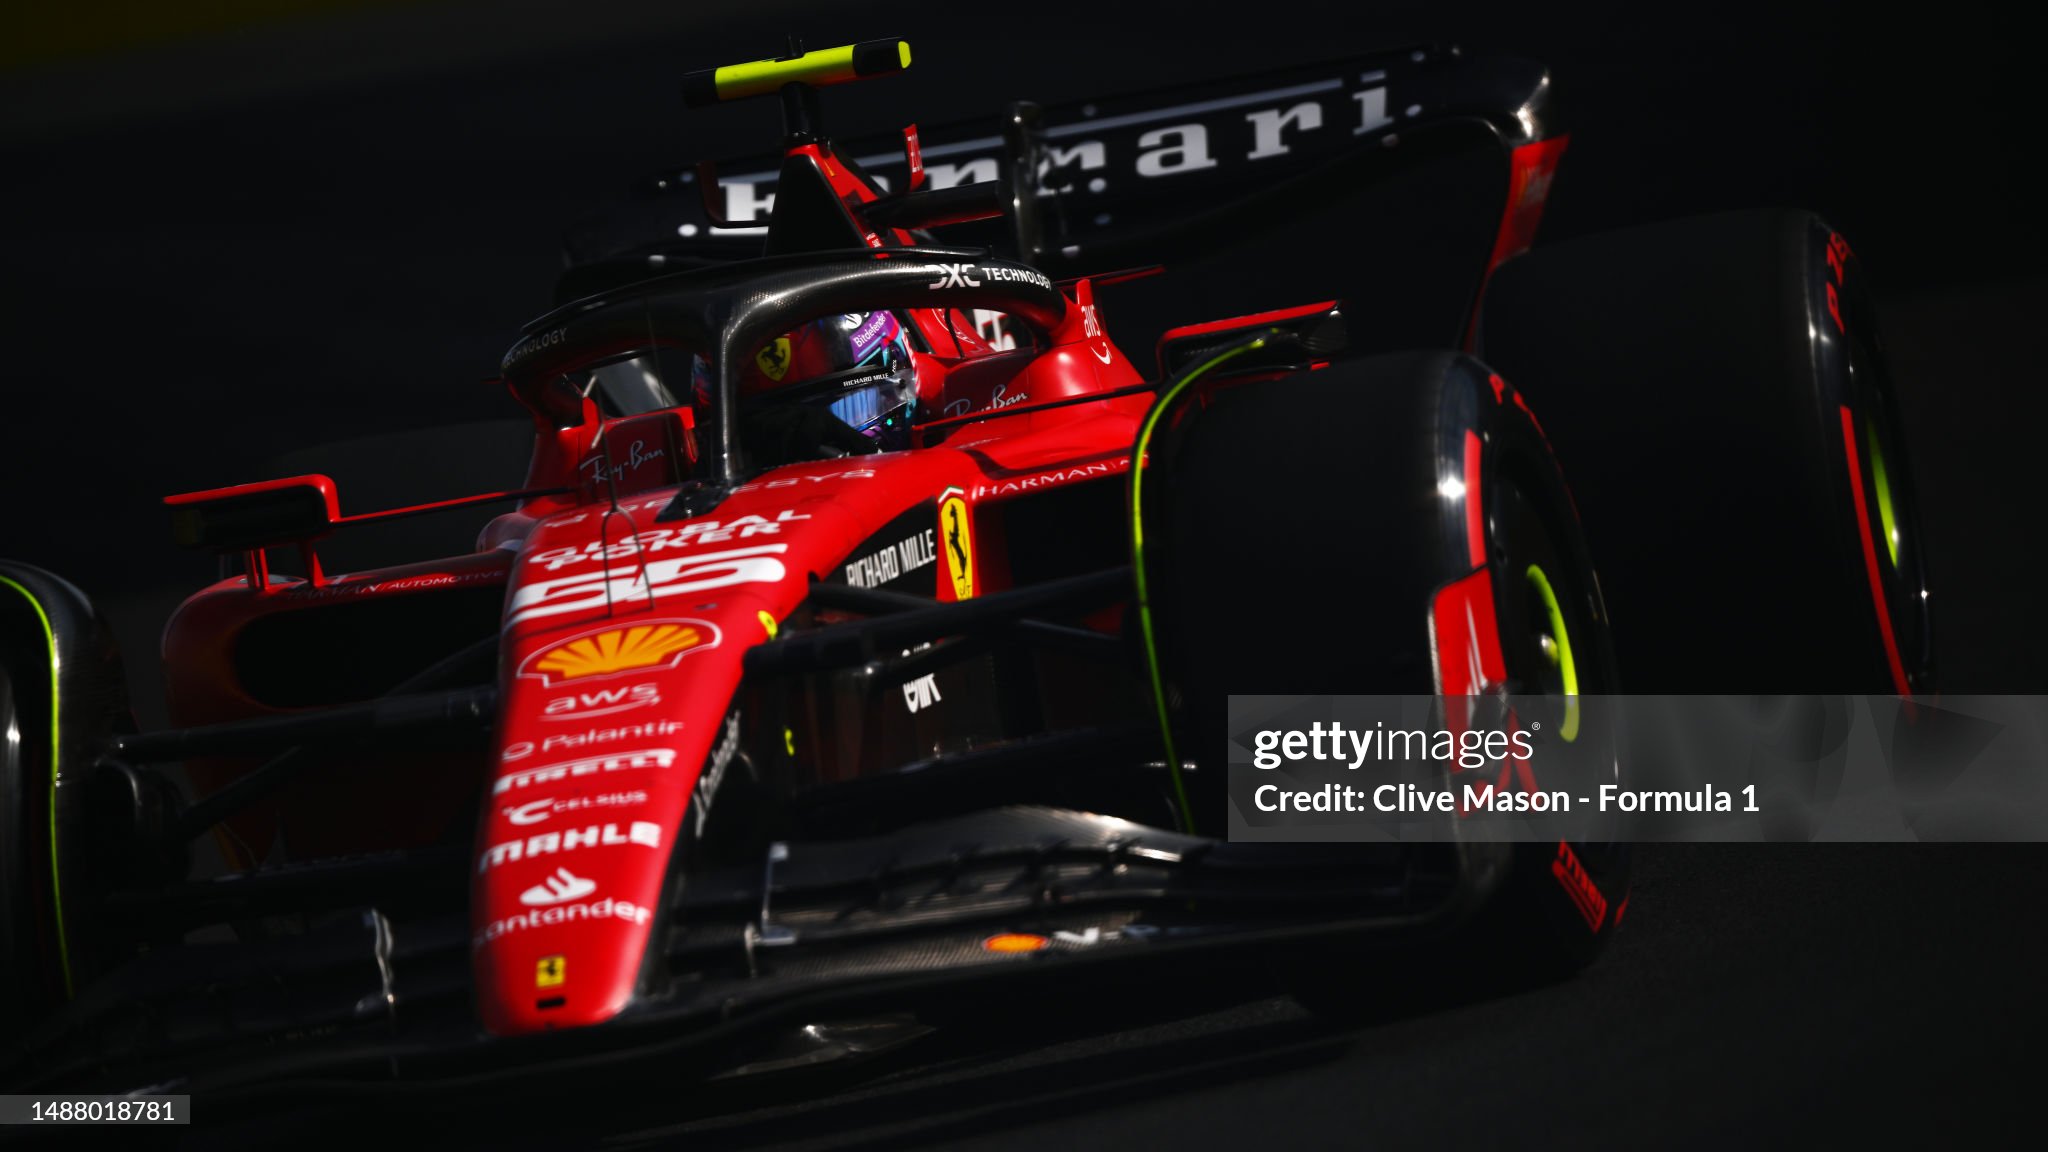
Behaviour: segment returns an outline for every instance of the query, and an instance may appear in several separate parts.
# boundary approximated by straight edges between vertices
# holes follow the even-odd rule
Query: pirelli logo
[[[527,769],[502,776],[494,783],[493,794],[500,795],[516,789],[574,778],[626,770],[647,769],[665,769],[671,767],[677,755],[673,748],[657,748],[593,757]]]

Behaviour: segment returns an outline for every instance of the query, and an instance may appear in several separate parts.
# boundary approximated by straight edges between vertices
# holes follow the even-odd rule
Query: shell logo
[[[519,669],[520,676],[537,676],[550,686],[566,681],[615,675],[663,666],[673,667],[685,654],[716,646],[720,636],[715,625],[695,620],[665,620],[611,628],[586,633],[554,645],[528,658]]]

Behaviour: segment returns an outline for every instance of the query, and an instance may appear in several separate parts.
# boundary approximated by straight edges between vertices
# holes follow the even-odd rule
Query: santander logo
[[[592,894],[597,886],[595,881],[577,876],[565,868],[559,868],[542,884],[529,888],[522,893],[520,899],[522,904],[529,907],[544,907],[584,898]]]

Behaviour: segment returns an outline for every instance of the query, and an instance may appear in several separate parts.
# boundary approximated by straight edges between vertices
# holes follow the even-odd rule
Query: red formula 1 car
[[[1855,262],[1841,238],[1803,214],[1716,216],[1526,254],[1563,146],[1540,67],[1432,49],[1367,57],[1178,96],[1038,110],[872,152],[824,136],[818,88],[907,66],[909,46],[891,39],[695,75],[695,99],[778,98],[786,131],[777,167],[670,174],[633,229],[585,232],[559,308],[528,325],[501,367],[535,429],[528,475],[470,501],[507,503],[466,554],[338,576],[320,565],[322,538],[417,509],[349,515],[327,477],[298,476],[169,498],[178,539],[240,561],[176,610],[163,636],[172,729],[134,732],[100,618],[71,585],[26,565],[0,566],[0,934],[11,1089],[250,1088],[281,1079],[453,1080],[687,1049],[720,1060],[848,1009],[1059,967],[1172,962],[1203,950],[1283,946],[1305,999],[1342,1000],[1341,958],[1383,943],[1473,931],[1530,967],[1582,965],[1624,918],[1625,845],[1251,845],[1225,840],[1226,693],[1594,693],[1762,682],[1923,691],[1931,677],[1923,576],[1898,428]],[[1347,305],[1318,295],[1168,331],[1142,361],[1107,334],[1097,294],[1144,273],[1118,261],[1309,203],[1342,202],[1370,176],[1445,137],[1488,142],[1506,155],[1507,194],[1455,325],[1465,347],[1368,355],[1346,347]],[[217,841],[227,872],[192,880],[193,844]]]

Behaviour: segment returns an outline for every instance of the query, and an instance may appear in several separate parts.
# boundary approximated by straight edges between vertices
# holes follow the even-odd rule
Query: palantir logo
[[[980,281],[969,274],[977,269],[974,264],[942,264],[937,265],[938,279],[929,286],[933,291],[951,287],[980,287]]]
[[[565,868],[559,868],[543,884],[532,887],[521,893],[521,903],[529,907],[544,907],[584,898],[592,894],[597,886],[595,881],[576,876]]]

